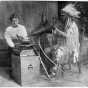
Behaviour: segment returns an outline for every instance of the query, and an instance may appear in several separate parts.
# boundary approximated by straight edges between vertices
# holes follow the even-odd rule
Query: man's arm
[[[55,26],[55,31],[59,33],[65,37],[67,37],[67,34],[66,33],[61,31],[56,27]]]

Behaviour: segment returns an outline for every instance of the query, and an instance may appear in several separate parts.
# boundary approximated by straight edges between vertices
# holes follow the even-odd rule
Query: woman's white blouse
[[[13,27],[11,26],[7,27],[4,35],[5,35],[5,38],[7,43],[10,47],[14,47],[15,46],[13,40],[13,39],[17,39],[17,36],[19,36],[25,39],[27,39],[27,33],[26,28],[22,25],[19,24],[17,27]]]

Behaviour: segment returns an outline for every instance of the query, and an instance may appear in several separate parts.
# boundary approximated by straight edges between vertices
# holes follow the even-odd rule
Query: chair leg
[[[64,70],[64,65],[61,65],[61,68],[63,71],[61,71],[61,76],[63,77],[64,76],[64,72],[63,73]]]
[[[59,79],[59,77],[63,77],[64,75],[64,71],[63,73],[64,70],[63,65],[59,64],[56,74],[56,78]]]
[[[69,70],[71,70],[71,61],[68,61]]]
[[[79,75],[81,72],[81,64],[78,60],[77,65]]]

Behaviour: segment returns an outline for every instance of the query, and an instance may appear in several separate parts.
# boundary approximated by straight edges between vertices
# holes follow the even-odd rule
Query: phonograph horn
[[[45,27],[39,28],[40,29],[36,31],[36,30],[30,34],[32,35],[30,36],[38,36],[39,34],[39,36],[45,33],[52,33],[53,26],[49,26]]]

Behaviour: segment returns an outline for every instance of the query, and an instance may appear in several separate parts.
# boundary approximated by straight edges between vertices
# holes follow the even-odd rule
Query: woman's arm
[[[15,45],[8,33],[7,30],[4,34],[5,39],[9,47],[15,47]]]

